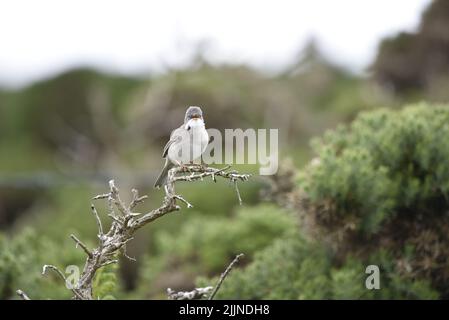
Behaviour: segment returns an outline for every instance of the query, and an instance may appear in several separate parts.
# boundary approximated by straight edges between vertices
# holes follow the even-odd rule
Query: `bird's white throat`
[[[205,126],[204,120],[202,119],[196,118],[194,119],[190,119],[185,125],[185,129],[194,128],[204,128]]]

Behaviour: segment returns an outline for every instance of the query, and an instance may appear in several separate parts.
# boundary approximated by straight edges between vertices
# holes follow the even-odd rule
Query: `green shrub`
[[[33,299],[68,299],[73,295],[66,287],[59,277],[49,270],[45,276],[41,275],[43,264],[53,264],[59,268],[64,272],[66,267],[70,265],[76,265],[81,267],[85,259],[84,253],[80,250],[75,248],[72,241],[68,239],[65,241],[58,243],[51,241],[46,237],[37,233],[31,229],[26,229],[10,239],[5,236],[0,237],[0,299],[17,299],[16,289],[22,289]]]
[[[350,126],[342,126],[313,141],[314,149],[318,157],[299,174],[299,186],[302,194],[301,215],[316,235],[325,236],[336,250],[336,255],[343,261],[348,254],[365,257],[372,252],[373,247],[383,246],[391,252],[399,265],[406,247],[412,248],[414,253],[408,267],[403,266],[401,272],[419,278],[431,280],[434,286],[444,295],[449,293],[449,271],[447,259],[449,252],[449,218],[447,214],[449,207],[449,139],[449,106],[440,105],[434,106],[421,103],[397,111],[382,109],[372,112],[362,113]]]
[[[265,204],[252,207],[240,207],[232,217],[201,216],[186,220],[177,232],[162,230],[155,233],[155,252],[150,253],[144,260],[140,282],[143,295],[164,293],[168,286],[174,289],[185,290],[193,286],[195,277],[199,275],[218,274],[223,270],[236,254],[243,252],[245,256],[243,263],[248,263],[256,252],[271,244],[276,239],[297,230],[296,220],[294,216],[283,209],[269,204]]]
[[[324,137],[313,141],[314,148],[319,157],[319,164],[310,165],[303,172],[300,179],[300,186],[303,187],[311,201],[316,202],[331,201],[333,210],[328,210],[327,214],[342,217],[351,215],[359,219],[359,228],[368,231],[375,231],[383,221],[393,218],[400,209],[411,209],[416,213],[435,203],[435,199],[446,199],[449,189],[449,165],[446,160],[449,159],[449,141],[446,137],[449,133],[449,107],[443,106],[432,107],[423,104],[396,111],[383,109],[373,112],[363,113],[349,126],[343,126],[333,131],[327,132]]]
[[[118,281],[117,276],[118,264],[112,264],[99,269],[96,273],[93,285],[93,291],[94,295],[97,299],[108,300],[114,300],[117,292],[117,283]]]
[[[217,295],[217,299],[392,299],[423,299],[438,298],[438,293],[432,290],[428,282],[424,281],[416,281],[400,276],[391,263],[392,259],[389,255],[382,251],[375,252],[371,257],[372,261],[387,267],[381,270],[381,290],[368,290],[365,286],[366,275],[365,270],[367,264],[356,258],[350,256],[342,266],[335,266],[332,257],[323,245],[304,240],[300,235],[296,234],[279,239],[271,245],[256,254],[253,262],[244,269],[238,267],[232,271],[226,279]],[[204,286],[214,284],[218,278],[211,279],[201,278],[197,281],[198,286]]]
[[[237,266],[226,279],[217,295],[217,299],[278,299],[319,298],[329,295],[327,278],[326,273],[329,269],[329,263],[322,248],[310,246],[297,236],[291,237],[284,237],[275,241],[271,246],[256,254],[253,262],[243,270]],[[217,279],[207,279],[201,278],[197,281],[199,286],[215,284]]]
[[[178,234],[174,235],[170,233],[162,232],[156,238],[157,244],[161,252],[166,252],[177,256],[183,260],[187,261],[193,258],[196,262],[200,272],[220,271],[230,258],[241,251],[250,256],[257,250],[262,248],[271,243],[273,239],[295,228],[295,219],[283,210],[271,205],[260,205],[253,207],[245,207],[238,210],[235,216],[228,218],[211,218],[206,220],[202,217],[191,221],[181,227]]]

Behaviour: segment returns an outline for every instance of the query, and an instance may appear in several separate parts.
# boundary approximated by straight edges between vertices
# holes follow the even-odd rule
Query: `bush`
[[[217,295],[217,299],[392,299],[422,299],[437,298],[438,294],[430,286],[427,281],[414,281],[400,276],[391,264],[392,258],[383,251],[375,252],[370,259],[386,267],[381,273],[381,290],[367,290],[365,286],[366,276],[365,271],[366,265],[356,258],[351,257],[341,266],[337,267],[333,264],[332,257],[324,246],[304,240],[300,235],[296,234],[279,239],[270,246],[256,254],[254,261],[244,269],[238,268],[232,271],[226,279]],[[218,279],[210,279],[200,278],[197,286],[204,286],[214,283]]]
[[[302,216],[315,233],[326,237],[343,260],[348,254],[367,255],[374,247],[383,246],[392,252],[403,273],[413,277],[423,277],[432,281],[442,294],[449,294],[449,270],[447,263],[449,252],[449,217],[447,213],[449,208],[449,139],[449,106],[433,106],[422,103],[396,111],[383,109],[362,114],[349,126],[342,126],[335,130],[327,132],[323,137],[312,142],[318,157],[300,173],[299,180],[303,201],[301,206]],[[404,264],[403,254],[406,247],[410,247],[414,253],[412,258]]]
[[[64,273],[66,266],[73,265],[81,266],[85,259],[84,253],[80,250],[74,248],[73,242],[69,239],[65,241],[58,243],[51,241],[46,237],[37,233],[31,229],[26,229],[10,239],[5,236],[0,235],[0,299],[17,299],[16,290],[23,289],[33,299],[69,299],[72,295],[71,291],[67,289],[59,277],[50,271],[46,276],[41,275],[43,265],[50,263],[60,267]],[[70,250],[64,250],[64,248],[70,248]]]
[[[232,217],[196,217],[186,221],[177,233],[164,230],[155,233],[155,252],[150,253],[145,259],[141,277],[141,290],[147,295],[158,294],[165,291],[167,287],[182,290],[186,290],[193,287],[195,276],[202,275],[217,274],[223,271],[224,267],[233,259],[236,254],[243,252],[245,257],[242,263],[251,261],[256,252],[268,246],[276,239],[297,230],[296,219],[292,214],[288,214],[284,209],[271,205],[266,204],[252,207],[240,207]]]
[[[272,242],[274,238],[294,229],[295,220],[283,210],[270,205],[260,205],[255,207],[239,209],[234,217],[210,219],[206,221],[202,218],[193,220],[189,223],[184,225],[176,236],[166,233],[160,233],[156,240],[161,252],[168,252],[184,260],[189,260],[193,259],[197,262],[201,272],[222,271],[223,266],[228,262],[229,258],[240,252],[244,252],[249,257],[257,250],[266,246]]]

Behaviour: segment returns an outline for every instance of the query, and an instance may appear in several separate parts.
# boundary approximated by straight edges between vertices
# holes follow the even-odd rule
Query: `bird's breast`
[[[173,162],[178,164],[181,163],[186,164],[199,159],[206,148],[209,140],[209,137],[207,131],[204,126],[202,127],[195,127],[190,129],[188,135],[184,136],[182,140],[178,143],[174,143],[169,149],[168,154],[169,159]]]

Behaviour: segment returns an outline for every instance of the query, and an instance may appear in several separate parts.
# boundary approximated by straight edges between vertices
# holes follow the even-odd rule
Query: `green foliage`
[[[99,269],[96,274],[93,285],[93,294],[97,299],[104,300],[115,300],[116,298],[115,296],[117,292],[117,284],[118,280],[116,275],[118,268],[117,264],[111,264],[106,266]]]
[[[393,111],[384,109],[362,114],[348,127],[341,126],[335,131],[327,132],[323,138],[314,141],[313,146],[319,157],[319,163],[309,165],[300,175],[300,183],[313,203],[326,203],[328,209],[326,213],[331,221],[343,218],[348,219],[354,218],[361,231],[376,232],[384,221],[391,219],[401,210],[411,210],[410,214],[423,212],[433,208],[440,198],[444,208],[448,206],[447,197],[449,190],[449,165],[445,159],[449,159],[449,141],[446,137],[449,133],[449,107],[421,104],[408,107],[400,111]]]
[[[52,264],[57,267],[68,277],[72,274],[67,267],[73,265],[78,267],[81,273],[85,260],[85,254],[80,250],[75,248],[71,240],[64,241],[57,243],[46,237],[40,235],[32,229],[28,228],[10,239],[4,235],[0,235],[0,299],[17,299],[16,290],[21,288],[33,299],[68,299],[73,295],[71,291],[67,289],[65,283],[54,273],[48,269],[46,275],[41,274],[43,265]],[[94,283],[94,295],[99,299],[114,299],[114,295],[117,294],[117,265],[111,264],[98,270]]]
[[[449,252],[449,218],[447,214],[449,207],[449,162],[449,139],[449,106],[420,103],[397,111],[382,109],[361,114],[350,126],[341,126],[335,130],[327,132],[322,138],[314,140],[313,145],[318,157],[299,174],[299,186],[304,200],[300,210],[314,235],[325,236],[342,263],[351,255],[367,262],[373,247],[383,246],[387,251],[390,257],[383,259],[384,263],[394,263],[394,271],[388,281],[397,288],[402,282],[411,293],[392,291],[389,297],[422,296],[427,290],[421,290],[420,281],[426,281],[445,298],[449,293],[447,265],[447,256]],[[337,274],[337,278],[354,279],[351,274]],[[431,298],[436,294],[428,292]]]
[[[167,287],[183,290],[192,286],[194,278],[199,275],[213,274],[222,272],[224,267],[232,260],[235,255],[241,252],[245,253],[244,261],[251,261],[253,255],[260,250],[269,245],[276,239],[293,232],[297,229],[295,218],[285,210],[270,204],[265,204],[252,207],[240,207],[233,216],[228,217],[204,216],[194,217],[189,220],[185,219],[177,232],[161,230],[155,232],[155,251],[149,254],[145,260],[141,277],[139,283],[143,295],[156,294],[161,292],[165,293]]]
[[[257,250],[262,248],[271,243],[274,238],[294,229],[295,225],[294,219],[283,210],[277,208],[272,205],[260,205],[255,207],[243,208],[237,211],[235,216],[228,218],[210,218],[206,220],[202,218],[194,219],[182,226],[177,235],[164,232],[159,233],[156,239],[159,250],[176,256],[184,261],[194,258],[199,272],[212,271],[220,271],[228,259],[237,253],[243,252],[250,256]]]
[[[58,243],[52,241],[46,237],[37,233],[31,229],[26,229],[12,239],[8,238],[4,235],[0,237],[0,299],[17,299],[16,290],[20,288],[24,290],[33,299],[66,299],[71,297],[71,291],[67,289],[63,281],[56,275],[50,271],[45,277],[41,273],[43,264],[53,264],[58,267],[64,272],[66,267],[70,265],[74,265],[81,266],[85,259],[83,252],[74,248],[73,244],[69,240]],[[63,248],[71,248],[67,251]]]
[[[21,89],[0,91],[0,173],[3,181],[0,190],[0,227],[9,234],[0,239],[0,293],[2,298],[16,298],[15,289],[23,289],[33,298],[69,298],[71,294],[54,274],[40,275],[42,264],[54,264],[62,269],[69,264],[83,265],[85,256],[67,236],[73,232],[92,249],[96,243],[96,226],[89,210],[89,201],[93,195],[104,192],[106,180],[114,176],[124,191],[136,187],[150,198],[140,210],[149,210],[160,204],[164,193],[151,190],[153,170],[161,169],[160,151],[173,127],[180,124],[186,105],[197,104],[204,108],[208,128],[252,127],[281,128],[285,144],[281,153],[292,157],[296,164],[303,164],[310,153],[306,146],[310,137],[353,117],[360,111],[379,105],[392,105],[384,91],[373,90],[372,83],[328,63],[311,44],[298,61],[278,76],[268,75],[245,66],[212,66],[200,59],[193,65],[182,70],[174,70],[148,79],[116,76],[85,69],[73,70]],[[352,237],[345,243],[347,251],[337,258],[322,245],[304,241],[297,232],[297,223],[290,213],[273,205],[259,205],[259,179],[239,186],[246,207],[235,210],[237,202],[233,185],[209,182],[181,184],[176,189],[195,207],[169,216],[142,230],[128,246],[130,255],[137,257],[138,263],[121,261],[119,275],[114,265],[100,270],[95,280],[94,296],[101,299],[118,298],[165,298],[166,287],[187,291],[197,275],[212,276],[220,274],[236,253],[244,252],[246,256],[226,281],[219,297],[240,298],[332,298],[365,297],[369,298],[438,297],[426,281],[430,279],[447,287],[444,278],[438,280],[435,274],[445,274],[437,268],[429,267],[420,279],[407,273],[409,263],[414,271],[437,252],[443,268],[449,251],[446,241],[449,231],[441,221],[441,213],[446,212],[448,183],[447,160],[447,120],[445,107],[418,106],[399,112],[383,110],[363,115],[349,127],[341,127],[315,143],[321,164],[303,170],[300,185],[309,195],[307,215],[316,217],[315,224],[307,225],[308,230],[320,225],[327,234],[334,230],[380,236],[389,254],[382,255],[372,252],[380,243]],[[381,293],[367,293],[363,288],[364,266],[371,261],[391,270]],[[279,190],[282,200],[288,201],[296,183]],[[110,222],[102,202],[97,208],[106,228]],[[405,65],[407,71],[412,65],[420,70],[424,65],[412,62]],[[241,171],[254,172],[255,167],[234,167]],[[399,268],[398,255],[401,259],[407,256],[405,267]],[[407,47],[416,37],[405,38],[403,44]],[[405,255],[404,246],[413,248],[413,253]],[[443,96],[447,94],[446,86],[441,85]],[[357,243],[362,248],[358,251],[352,250]],[[118,283],[130,290],[124,293]],[[433,78],[431,91],[436,92]],[[33,225],[33,232],[24,228]]]
[[[332,256],[321,245],[308,242],[298,234],[279,239],[270,246],[257,253],[254,260],[250,265],[243,269],[236,267],[226,279],[217,295],[217,299],[393,299],[433,299],[438,298],[438,293],[432,290],[428,282],[408,279],[399,275],[394,268],[381,270],[381,290],[368,290],[365,286],[365,269],[367,265],[358,259],[350,257],[342,266],[336,267],[332,260]],[[385,252],[375,252],[371,259],[382,266],[391,266],[392,257],[388,256]],[[199,278],[197,283],[198,287],[215,283],[216,279]],[[384,259],[379,259],[380,255]]]

